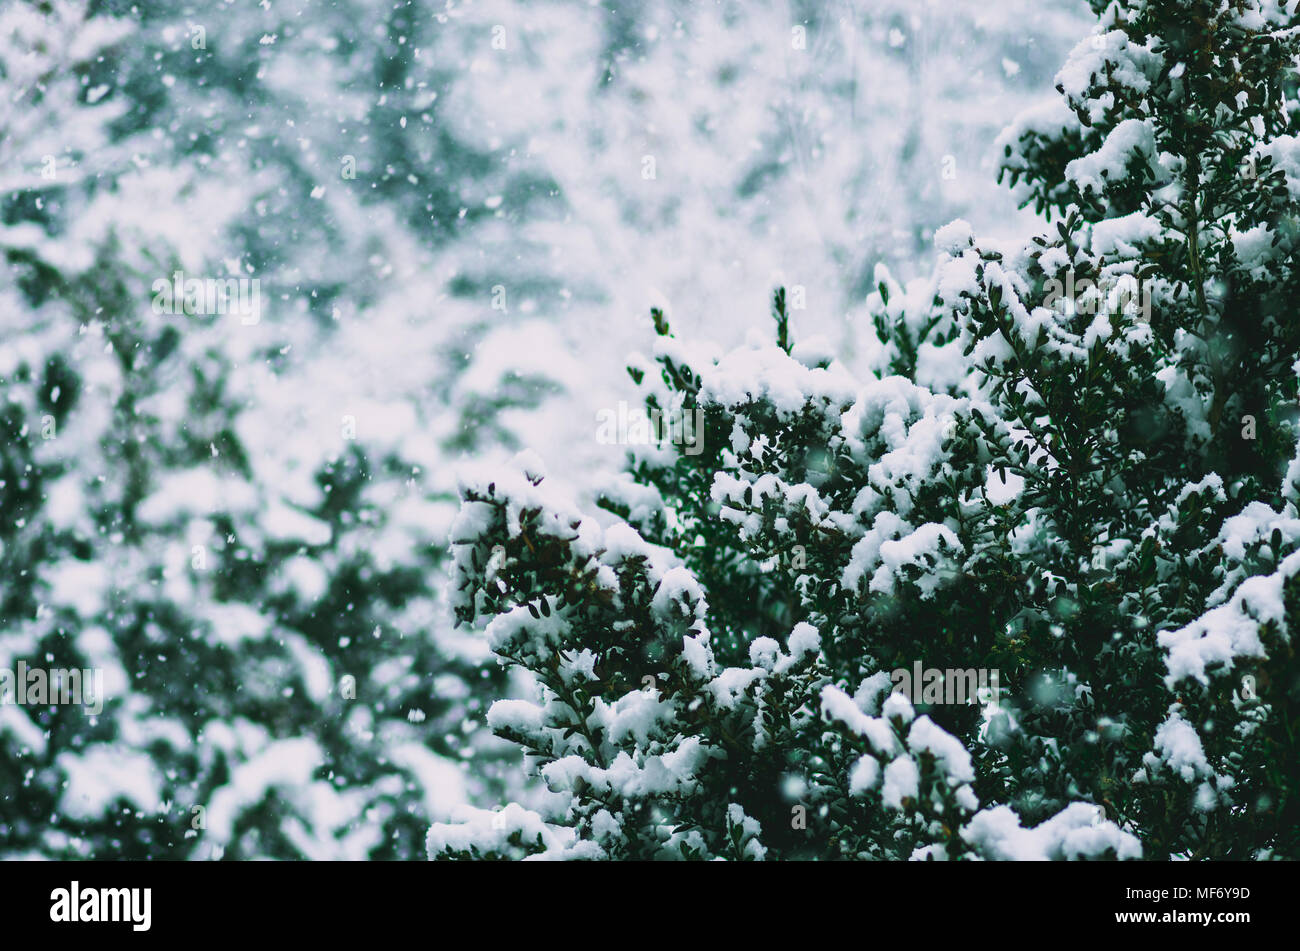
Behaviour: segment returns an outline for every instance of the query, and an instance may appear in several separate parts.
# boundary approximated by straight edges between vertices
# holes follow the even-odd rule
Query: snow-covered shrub
[[[376,338],[400,339],[407,355],[438,349],[427,334],[398,336],[419,304],[400,299],[425,287],[404,281],[382,294],[384,325],[350,318],[372,304],[366,268],[405,277],[415,243],[380,212],[370,219],[340,187],[326,203],[304,201],[297,228],[353,242],[334,256],[303,240],[271,253],[244,232],[263,199],[302,181],[284,156],[262,154],[255,174],[236,151],[213,148],[238,173],[213,175],[201,148],[175,150],[149,126],[159,109],[202,126],[186,96],[211,79],[210,61],[183,30],[144,30],[134,15],[111,16],[101,4],[22,2],[0,11],[0,72],[14,87],[0,110],[0,149],[6,194],[0,222],[0,673],[13,674],[20,665],[95,670],[101,677],[97,710],[6,695],[0,710],[0,855],[69,858],[407,858],[420,854],[428,823],[451,816],[471,795],[504,786],[488,752],[502,746],[466,718],[482,707],[478,692],[504,690],[500,672],[482,669],[483,647],[447,632],[438,598],[455,485],[438,464],[445,453],[476,447],[457,419],[434,433],[422,424],[415,386],[364,348]],[[227,274],[237,268],[267,278],[261,320],[249,326],[228,315],[154,312],[152,283],[179,268],[190,275]],[[326,287],[294,266],[312,260],[343,284],[337,257],[355,266],[345,286]],[[180,82],[150,57],[127,56],[145,42],[171,45]],[[312,306],[326,298],[339,312],[324,334]],[[212,30],[212,47],[237,59],[233,36]],[[345,220],[348,227],[326,228],[313,214]],[[301,297],[275,292],[296,280]],[[482,756],[472,777],[463,764]]]
[[[961,221],[938,231],[935,277],[902,288],[879,271],[874,369],[855,374],[816,340],[793,340],[783,294],[775,299],[778,346],[758,342],[727,352],[677,339],[659,312],[655,356],[628,368],[650,407],[684,426],[702,420],[703,452],[688,452],[671,425],[586,512],[550,488],[537,457],[466,478],[453,540],[458,618],[480,628],[499,658],[536,678],[536,699],[498,701],[487,717],[556,795],[550,814],[478,814],[430,829],[430,856],[665,858],[1253,858],[1298,856],[1297,664],[1290,626],[1300,617],[1300,455],[1297,444],[1300,141],[1288,132],[1300,23],[1291,5],[1268,0],[1095,0],[1100,29],[1079,45],[1057,77],[1058,100],[1023,117],[1002,138],[1002,174],[1050,222],[1043,234],[1007,247],[981,243]],[[895,670],[998,670],[1001,690],[974,703],[947,704],[891,691]]]

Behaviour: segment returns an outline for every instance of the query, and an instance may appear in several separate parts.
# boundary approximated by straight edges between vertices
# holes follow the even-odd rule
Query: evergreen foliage
[[[484,810],[429,830],[430,856],[657,858],[1300,858],[1300,676],[1292,631],[1300,612],[1300,456],[1297,445],[1300,142],[1291,129],[1300,18],[1279,0],[1093,0],[1100,24],[1057,75],[1058,100],[1023,117],[1002,138],[1001,176],[1042,215],[1042,232],[1022,243],[980,242],[960,220],[935,235],[940,259],[932,279],[900,287],[882,268],[873,300],[876,372],[853,374],[822,341],[792,339],[783,290],[774,299],[780,346],[760,342],[729,351],[680,339],[657,311],[654,358],[629,368],[649,407],[671,422],[589,511],[551,490],[536,456],[466,479],[453,541],[457,617],[482,630],[496,656],[537,679],[536,701],[498,700],[487,716],[495,733],[516,743],[559,803],[548,813]],[[998,670],[1000,693],[966,705],[891,691],[894,670]],[[704,451],[688,454],[671,429],[703,419]]]

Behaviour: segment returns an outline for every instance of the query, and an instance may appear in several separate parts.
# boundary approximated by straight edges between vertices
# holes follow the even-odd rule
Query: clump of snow
[[[1142,853],[1141,844],[1135,836],[1120,829],[1114,823],[1103,819],[1100,807],[1087,803],[1072,803],[1056,815],[1031,829],[1023,828],[1019,817],[1007,806],[996,806],[977,813],[961,831],[961,837],[985,856],[993,860],[1022,861],[1074,860],[1100,858],[1109,853],[1122,860],[1140,860]]]

